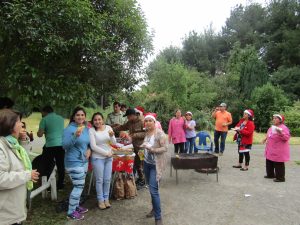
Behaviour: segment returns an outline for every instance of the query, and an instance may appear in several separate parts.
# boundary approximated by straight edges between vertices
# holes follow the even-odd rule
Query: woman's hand
[[[77,129],[75,133],[75,136],[78,137],[80,136],[83,130],[84,129]]]
[[[112,158],[112,154],[113,155],[111,151],[109,151],[106,156],[110,158],[111,156]]]
[[[31,173],[31,179],[33,182],[37,182],[37,181],[39,178],[39,171],[38,173],[36,169],[34,170],[32,170]]]
[[[113,130],[109,130],[108,132],[110,137],[113,137],[114,135],[114,131]]]
[[[26,141],[27,137],[27,134],[26,129],[22,128],[19,134],[19,139],[22,141]]]
[[[264,139],[263,139],[261,143],[264,144],[268,143],[267,142],[267,138],[266,138]]]
[[[91,150],[89,149],[87,149],[86,154],[86,159],[89,159],[91,155]]]

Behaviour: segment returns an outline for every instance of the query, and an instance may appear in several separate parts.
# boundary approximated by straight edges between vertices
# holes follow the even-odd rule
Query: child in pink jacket
[[[290,161],[290,145],[289,147],[290,132],[288,128],[284,123],[284,116],[279,114],[273,114],[273,125],[268,129],[266,138],[264,141],[266,144],[265,150],[266,164],[266,174],[265,178],[275,178],[274,182],[285,182],[285,166],[284,162]]]

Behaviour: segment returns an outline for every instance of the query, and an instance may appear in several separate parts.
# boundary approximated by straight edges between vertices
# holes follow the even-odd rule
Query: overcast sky
[[[204,29],[209,27],[210,23],[212,23],[214,30],[218,32],[225,23],[226,18],[230,17],[230,10],[238,4],[247,5],[251,1],[245,0],[172,0],[137,0],[141,7],[145,15],[150,31],[154,31],[155,36],[153,40],[154,50],[154,55],[155,55],[165,48],[171,45],[181,47],[182,40],[190,31],[194,30],[199,33],[203,31]],[[253,2],[264,4],[266,0],[254,0]],[[151,57],[153,60],[154,56]]]

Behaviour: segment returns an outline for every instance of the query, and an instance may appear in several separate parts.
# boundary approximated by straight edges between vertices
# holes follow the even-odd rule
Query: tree
[[[104,93],[111,93],[118,89],[130,88],[138,82],[136,75],[145,58],[151,49],[151,36],[147,31],[147,27],[144,16],[134,0],[129,0],[125,2],[120,0],[102,1],[75,0],[41,1],[14,0],[9,2],[4,0],[0,4],[0,71],[2,80],[0,94],[8,95],[24,105],[37,106],[48,103],[56,107],[64,107],[76,105],[90,99],[96,99]]]
[[[300,4],[298,0],[272,0],[267,7],[266,29],[265,34],[266,32],[267,41],[264,50],[264,59],[268,66],[270,71],[275,71],[281,66],[289,67],[299,65],[300,59],[300,28],[299,30],[300,18],[299,16],[300,12]]]
[[[300,115],[300,101],[295,101],[297,102],[294,102],[293,106],[289,107],[283,112],[285,117],[285,123],[288,127],[289,128],[292,135],[297,136],[299,137],[300,135],[300,119],[299,121]]]
[[[293,66],[295,67],[288,68],[284,67],[280,67],[277,71],[272,74],[271,79],[272,83],[281,87],[288,96],[293,100],[299,100],[300,98],[300,66]]]
[[[235,45],[235,48],[231,51],[231,55],[228,62],[228,69],[227,71],[235,89],[237,90],[240,95],[238,96],[243,100],[249,99],[254,88],[259,87],[267,83],[268,79],[268,73],[266,64],[260,59],[257,52],[253,46],[248,46],[243,49],[239,49],[239,45]]]
[[[286,107],[290,105],[290,103],[288,99],[284,93],[283,90],[270,84],[271,83],[268,83],[261,87],[257,87],[253,92],[251,97],[252,107],[254,109],[255,115],[255,120],[256,128],[260,131],[264,132],[269,128],[271,120],[273,114],[282,111],[284,111]]]
[[[230,17],[226,19],[225,25],[222,29],[222,38],[227,42],[228,50],[232,49],[235,43],[238,42],[241,44],[242,49],[248,45],[253,45],[256,49],[260,49],[264,40],[265,19],[266,15],[266,10],[260,4],[256,3],[252,3],[247,6],[238,5],[230,12]]]
[[[194,31],[190,32],[188,36],[184,38],[182,45],[183,45],[182,54],[184,64],[189,67],[196,68],[198,72],[207,72],[211,75],[214,76],[218,70],[222,70],[221,65],[219,64],[221,56],[220,51],[220,39],[218,35],[214,32],[211,26],[201,34],[199,34]]]

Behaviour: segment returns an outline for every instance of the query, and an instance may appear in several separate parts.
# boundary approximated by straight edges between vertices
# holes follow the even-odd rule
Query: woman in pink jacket
[[[266,174],[265,178],[275,178],[274,182],[285,182],[285,166],[284,162],[290,161],[290,145],[289,147],[290,132],[288,128],[284,124],[284,116],[279,114],[273,114],[273,125],[268,129],[266,139],[262,142],[266,143],[265,151],[266,163]],[[275,174],[274,172],[275,169]]]
[[[175,148],[175,153],[178,153],[178,149],[180,154],[181,153],[184,153],[184,145],[186,141],[185,132],[185,119],[182,117],[181,110],[177,109],[179,110],[176,110],[175,117],[174,117],[170,120],[169,125],[168,133],[169,143],[173,143]]]

